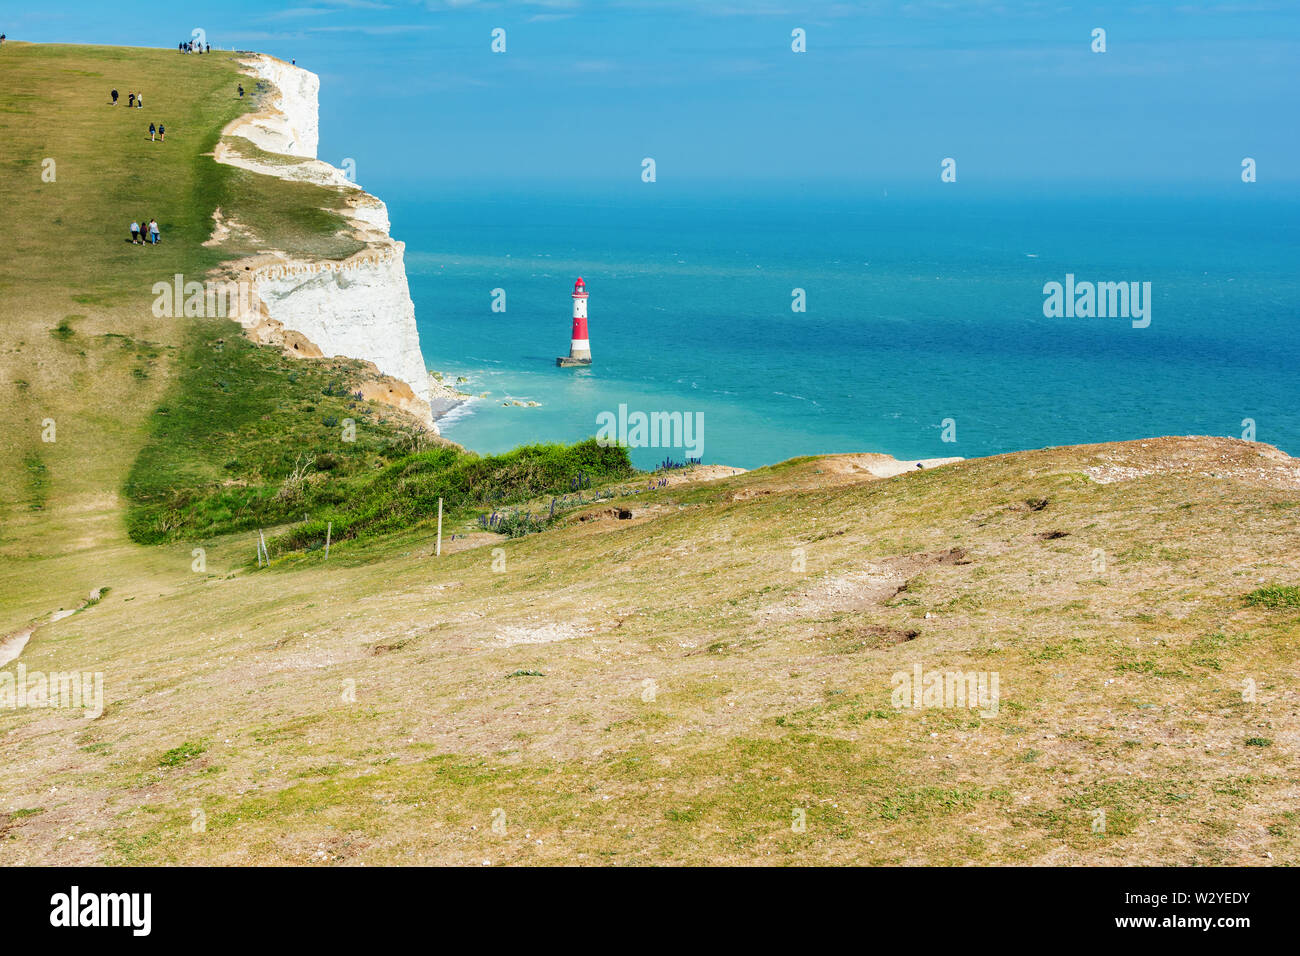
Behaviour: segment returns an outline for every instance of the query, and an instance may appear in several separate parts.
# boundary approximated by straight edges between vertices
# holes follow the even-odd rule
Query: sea
[[[1047,446],[1195,434],[1252,438],[1300,455],[1300,197],[1242,183],[1063,193],[1049,186],[987,188],[950,184],[893,192],[886,186],[725,183],[683,188],[639,182],[626,185],[565,184],[507,189],[466,186],[406,189],[387,196],[395,237],[406,242],[408,276],[427,366],[475,397],[439,422],[444,435],[480,453],[499,453],[525,443],[581,441],[621,415],[678,413],[700,432],[668,427],[630,435],[633,462],[644,469],[688,459],[750,468],[809,454],[882,451],[901,459],[980,456]],[[1135,293],[1127,314],[1063,314],[1048,303],[1052,282],[1079,295],[1088,283],[1120,283]],[[589,295],[590,367],[557,368],[556,358],[569,352],[573,282],[581,275]]]

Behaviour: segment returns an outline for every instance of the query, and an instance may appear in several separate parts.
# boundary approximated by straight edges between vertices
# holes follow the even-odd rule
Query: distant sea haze
[[[480,452],[498,452],[530,441],[575,441],[598,434],[604,414],[689,415],[708,438],[689,449],[647,443],[631,453],[642,468],[701,452],[704,462],[753,467],[804,454],[879,450],[900,458],[971,457],[1037,447],[1189,433],[1252,437],[1300,455],[1300,304],[1300,203],[1237,191],[1105,201],[1097,198],[935,197],[806,197],[772,193],[685,196],[646,188],[626,192],[446,197],[388,195],[396,237],[406,241],[408,270],[426,361],[432,369],[467,377],[466,391],[489,394],[442,423],[446,435]],[[592,366],[556,369],[554,356],[567,354],[574,279],[587,281]]]

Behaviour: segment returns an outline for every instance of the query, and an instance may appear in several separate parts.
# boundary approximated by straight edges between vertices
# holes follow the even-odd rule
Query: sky
[[[1083,3],[937,0],[802,3],[779,0],[423,0],[303,0],[280,4],[249,0],[175,3],[62,0],[57,5],[5,4],[0,30],[20,40],[172,47],[200,27],[214,48],[257,50],[291,60],[321,75],[321,158],[333,163],[354,159],[359,183],[373,191],[428,186],[490,190],[567,183],[640,183],[644,158],[654,158],[658,183],[863,183],[902,190],[938,182],[942,159],[955,158],[959,183],[1061,187],[1122,182],[1146,188],[1239,183],[1242,158],[1255,158],[1260,183],[1300,185],[1300,4],[1294,0]],[[792,51],[794,29],[806,31],[806,53]],[[1105,29],[1106,52],[1092,52],[1095,28]],[[492,52],[493,30],[505,30],[505,53]]]

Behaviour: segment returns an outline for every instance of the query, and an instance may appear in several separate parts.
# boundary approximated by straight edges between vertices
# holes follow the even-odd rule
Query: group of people
[[[149,126],[150,141],[165,141],[165,126],[161,123],[156,125],[151,122]],[[128,92],[128,108],[142,108],[142,94],[134,92]],[[119,99],[119,90],[113,89],[110,94],[112,105],[116,106]]]
[[[132,221],[130,225],[131,240],[132,244],[157,244],[160,240],[160,230],[156,219],[150,219],[146,225],[142,226],[140,221]],[[149,132],[151,141],[160,140],[165,141],[165,125],[150,123]],[[142,94],[132,91],[128,91],[128,107],[137,108],[142,108]],[[120,95],[118,89],[113,89],[110,94],[112,105],[117,106]]]
[[[128,108],[142,108],[142,94],[128,91]],[[119,98],[119,91],[114,88],[111,92],[111,99],[112,105],[117,105]]]
[[[160,239],[160,230],[156,219],[150,219],[146,226],[141,226],[140,221],[134,221],[130,224],[131,240],[132,244],[157,244]]]
[[[211,51],[210,44],[201,43],[197,40],[191,40],[178,44],[178,51],[189,53],[197,53],[201,54],[205,52],[210,53]]]

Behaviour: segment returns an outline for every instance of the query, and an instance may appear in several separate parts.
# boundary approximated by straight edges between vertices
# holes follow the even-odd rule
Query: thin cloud
[[[336,25],[309,27],[305,31],[312,33],[353,33],[376,36],[400,34],[416,31],[440,30],[440,26],[432,24],[394,24],[392,25]]]

